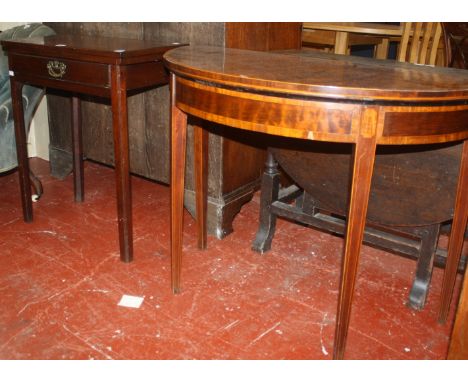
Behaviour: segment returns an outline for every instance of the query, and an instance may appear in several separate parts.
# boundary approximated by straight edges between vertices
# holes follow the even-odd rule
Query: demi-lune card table
[[[181,45],[178,41],[148,41],[133,39],[58,35],[52,36],[2,41],[3,48],[8,54],[9,69],[15,128],[18,163],[24,220],[28,222],[32,221],[33,215],[23,111],[22,90],[24,84],[69,91],[72,96],[72,125],[74,189],[76,202],[84,201],[83,155],[81,129],[80,94],[106,98],[111,100],[114,144],[114,158],[116,173],[117,199],[120,257],[123,262],[130,262],[133,257],[131,194],[128,135],[127,94],[136,92],[168,83],[168,76],[162,61],[162,55],[167,51]]]
[[[182,47],[164,54],[164,61],[170,72],[172,119],[171,215],[172,287],[175,293],[179,292],[182,253],[183,200],[187,120],[188,115],[240,129],[291,138],[353,144],[352,177],[338,303],[334,344],[334,359],[342,359],[344,354],[357,269],[366,217],[376,145],[430,144],[464,140],[453,222],[443,286],[440,320],[446,319],[453,288],[467,220],[468,204],[468,94],[468,72],[455,69],[425,67],[404,63],[367,59],[355,61],[351,58],[321,53],[315,55],[287,54],[229,49],[214,47]],[[194,126],[198,244],[202,248],[206,246],[206,199],[207,133],[202,126]]]

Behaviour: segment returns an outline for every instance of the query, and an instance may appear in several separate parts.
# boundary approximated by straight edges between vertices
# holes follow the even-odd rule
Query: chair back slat
[[[415,26],[413,30],[413,33],[410,45],[410,53],[409,62],[412,63],[417,63],[419,58],[419,50],[420,40],[422,33],[422,23],[415,23]]]
[[[419,51],[419,60],[422,62],[426,62],[426,57],[428,52],[429,44],[430,41],[433,36],[432,35],[432,31],[434,23],[429,21],[426,25],[426,30],[422,37],[422,42],[420,45],[421,47]]]
[[[416,64],[434,65],[436,61],[437,53],[441,38],[442,30],[440,23],[436,22],[429,22],[425,23],[419,22],[415,23],[405,22],[403,26],[403,32],[397,59],[402,62],[408,62]]]
[[[438,46],[442,36],[442,27],[440,23],[436,23],[436,27],[435,32],[433,39],[433,41],[437,41],[437,44],[433,45],[430,54],[430,56],[428,64],[431,65],[435,65],[436,61]]]
[[[405,62],[406,61],[406,57],[408,46],[410,36],[411,32],[412,23],[407,22],[403,23],[403,31],[399,47],[397,60],[401,62]]]

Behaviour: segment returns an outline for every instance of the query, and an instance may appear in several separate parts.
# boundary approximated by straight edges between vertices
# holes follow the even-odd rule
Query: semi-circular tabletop
[[[251,51],[205,46],[188,46],[171,50],[164,55],[165,63],[170,70],[181,76],[188,76],[206,81],[213,81],[226,86],[243,87],[258,91],[275,91],[287,94],[329,98],[334,100],[347,99],[378,103],[395,101],[399,103],[406,102],[427,103],[453,101],[461,103],[468,100],[468,72],[450,68],[420,66],[407,63],[397,63],[393,61],[336,55],[317,52],[306,53],[294,51],[291,55],[284,51],[279,53]]]
[[[336,55],[317,52],[291,51],[272,53],[203,46],[188,46],[172,50],[164,55],[165,65],[178,77],[174,86],[178,89],[177,104],[184,112],[219,123],[249,130],[290,137],[335,142],[355,142],[360,132],[359,114],[366,108],[374,108],[378,122],[375,133],[377,144],[423,144],[462,140],[468,138],[468,72],[458,69],[421,66],[393,61]]]

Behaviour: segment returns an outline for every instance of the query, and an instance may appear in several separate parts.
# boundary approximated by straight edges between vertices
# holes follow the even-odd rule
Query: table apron
[[[372,107],[378,111],[378,123],[376,131],[377,144],[421,144],[440,143],[468,139],[468,105],[433,105],[421,106],[405,105],[401,106],[387,105],[366,105],[362,103],[346,103],[318,100],[291,98],[289,94],[268,95],[251,92],[246,89],[229,88],[191,80],[177,76],[175,84],[175,105],[186,113],[214,122],[247,130],[295,138],[334,142],[356,142],[357,137],[361,134],[360,115],[363,110]]]
[[[112,65],[65,59],[58,57],[47,57],[13,54],[9,55],[10,75],[14,75],[17,81],[37,86],[48,87],[78,93],[110,98],[111,92],[111,73]],[[153,61],[120,66],[126,73],[126,90],[131,91],[166,84],[168,80],[168,75],[161,60],[153,60]]]
[[[13,71],[15,76],[27,76],[31,78],[40,78],[58,82],[65,82],[78,83],[89,86],[100,87],[109,87],[110,83],[109,65],[96,63],[85,62],[59,58],[61,57],[47,57],[13,54],[9,54],[9,63],[10,71]]]
[[[257,94],[211,86],[177,77],[175,86],[176,106],[186,113],[218,123],[238,128],[259,132],[297,138],[336,142],[355,142],[356,134],[360,109],[360,105],[343,104],[331,102],[322,102]]]
[[[382,107],[379,115],[378,144],[418,144],[441,143],[468,139],[468,105],[452,106],[403,106],[399,107],[391,106]]]

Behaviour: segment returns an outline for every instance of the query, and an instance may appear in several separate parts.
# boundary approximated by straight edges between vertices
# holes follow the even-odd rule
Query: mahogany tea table
[[[114,155],[116,175],[119,239],[120,245],[120,257],[123,262],[130,262],[133,258],[131,191],[129,171],[127,92],[142,91],[151,87],[168,84],[168,76],[162,61],[163,53],[181,44],[171,41],[145,41],[141,40],[77,36],[52,36],[2,41],[3,49],[8,53],[10,79],[13,107],[20,182],[24,220],[28,222],[33,218],[23,111],[22,88],[24,84],[64,90],[72,93],[72,116],[73,166],[75,201],[80,202],[84,200],[84,187],[80,100],[79,94],[110,98],[113,118]]]
[[[439,319],[445,322],[452,293],[467,220],[468,206],[468,89],[468,72],[455,69],[422,67],[410,64],[368,59],[359,63],[323,53],[306,57],[268,52],[260,52],[212,47],[182,47],[165,53],[164,60],[170,72],[172,118],[171,219],[172,288],[175,293],[179,293],[182,251],[183,203],[186,145],[187,115],[241,129],[291,138],[347,143],[353,145],[352,176],[338,304],[334,344],[334,359],[343,359],[359,257],[362,242],[376,149],[376,145],[401,145],[442,143],[452,141],[464,141],[447,262],[443,284],[442,300]],[[206,201],[207,131],[196,125],[194,133],[196,180],[198,245],[202,248],[206,246]]]

